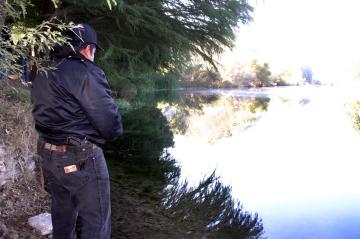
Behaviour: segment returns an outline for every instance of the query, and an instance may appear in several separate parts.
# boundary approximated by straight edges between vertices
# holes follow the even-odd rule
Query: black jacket
[[[49,142],[55,144],[66,144],[69,137],[75,137],[79,139],[84,139],[85,137],[90,141],[97,144],[103,144],[107,141],[113,141],[123,132],[121,118],[113,99],[110,95],[110,89],[105,74],[97,65],[78,54],[71,53],[71,51],[65,50],[56,53],[50,65],[57,68],[45,74],[43,73],[37,75],[34,80],[31,93],[31,97],[33,105],[33,116],[35,120],[35,127],[38,132],[40,137]]]

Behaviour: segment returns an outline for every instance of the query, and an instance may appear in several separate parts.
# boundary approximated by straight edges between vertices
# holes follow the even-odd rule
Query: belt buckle
[[[67,136],[66,143],[66,144],[70,145],[79,146],[81,145],[81,140],[75,137],[70,137],[72,136],[68,137]]]

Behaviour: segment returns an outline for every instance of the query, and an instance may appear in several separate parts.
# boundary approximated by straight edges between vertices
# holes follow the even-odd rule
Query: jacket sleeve
[[[84,74],[81,78],[80,84],[75,92],[75,96],[88,118],[90,122],[93,126],[100,134],[105,140],[109,141],[113,141],[122,134],[123,130],[121,119],[121,117],[117,109],[117,107],[113,99],[110,94],[110,89],[105,75],[103,71],[98,68],[93,68],[88,71],[84,72]]]

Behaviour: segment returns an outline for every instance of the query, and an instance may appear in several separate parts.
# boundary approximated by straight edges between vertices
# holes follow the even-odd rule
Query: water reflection
[[[229,97],[214,95],[201,95],[193,93],[182,94],[178,102],[170,103],[162,101],[158,104],[158,108],[160,108],[167,119],[173,132],[179,135],[183,135],[192,138],[196,138],[201,141],[207,142],[212,144],[224,138],[230,137],[240,131],[245,130],[255,123],[267,109],[270,99],[266,97],[262,98],[252,97]]]
[[[192,106],[171,103],[159,105],[170,121],[175,133],[175,146],[170,152],[181,164],[183,176],[194,183],[214,169],[221,175],[225,183],[232,185],[233,195],[241,200],[246,208],[258,211],[264,222],[266,232],[270,238],[279,239],[287,238],[296,239],[315,238],[319,239],[352,238],[360,238],[360,212],[360,187],[356,186],[360,179],[358,153],[360,142],[359,133],[355,131],[344,104],[356,96],[356,90],[351,91],[333,88],[314,88],[304,87],[300,88],[276,88],[259,92],[249,91],[217,91],[218,98],[210,103],[202,103],[195,110]],[[190,96],[185,92],[183,97]]]
[[[232,198],[230,189],[219,181],[217,177],[212,175],[193,187],[179,181],[180,168],[166,150],[173,145],[173,136],[164,117],[158,108],[150,105],[123,113],[124,135],[111,145],[105,147],[106,158],[108,159],[111,182],[112,208],[112,238],[121,238],[177,239],[186,238],[249,238],[260,239],[263,232],[262,220],[256,214],[248,213]]]

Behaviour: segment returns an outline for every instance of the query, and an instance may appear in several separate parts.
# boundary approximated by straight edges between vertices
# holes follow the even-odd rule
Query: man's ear
[[[91,47],[90,45],[86,46],[89,47],[90,54],[96,55],[95,54],[95,53],[97,49],[96,47]],[[90,49],[93,48],[92,50]]]
[[[93,55],[90,48],[90,45],[87,45],[86,47],[82,49],[80,53],[87,59],[93,61]]]

